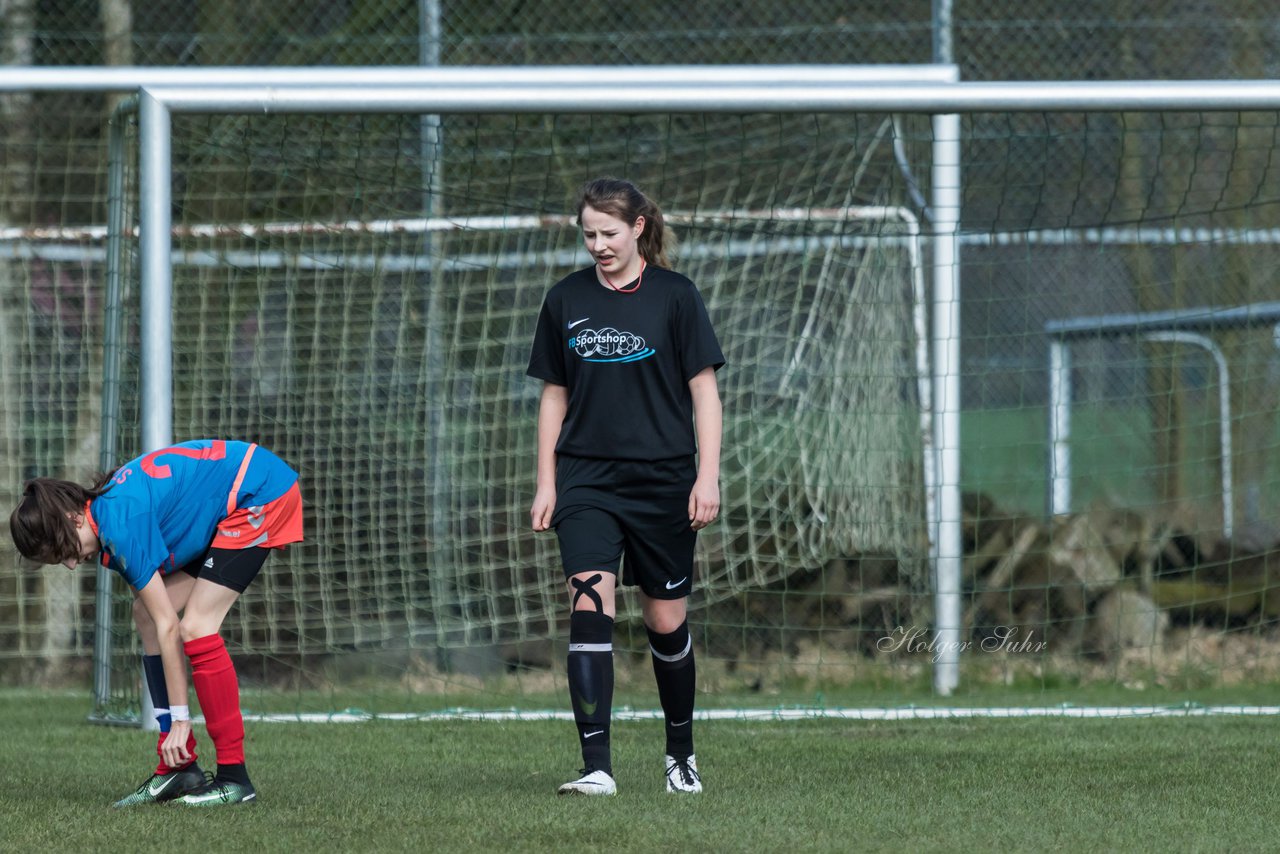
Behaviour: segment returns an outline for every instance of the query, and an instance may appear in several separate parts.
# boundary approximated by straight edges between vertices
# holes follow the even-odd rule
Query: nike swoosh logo
[[[675,582],[671,582],[669,581],[665,583],[666,589],[671,590],[676,588],[683,584],[687,577],[686,576]]]
[[[690,722],[690,720],[686,720],[678,723],[672,723],[671,726],[676,727],[688,725]]]
[[[232,794],[227,788],[220,788],[205,794],[191,794],[184,797],[183,801],[189,805],[201,805],[214,802],[220,802],[225,803],[230,802]],[[256,799],[256,792],[243,797],[240,802],[245,803],[252,801]]]
[[[153,797],[157,797],[163,793],[168,787],[173,778],[167,776],[164,780],[160,781],[159,785],[154,784],[148,785],[148,794]]]
[[[572,329],[576,326],[584,322],[590,318],[585,316],[584,318],[568,323],[568,329]]]
[[[602,730],[593,732],[587,733],[582,734],[584,739],[593,737],[601,734],[605,731]]]

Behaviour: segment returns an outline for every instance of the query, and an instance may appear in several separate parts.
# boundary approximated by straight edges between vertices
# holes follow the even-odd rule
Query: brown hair
[[[112,474],[103,474],[96,478],[94,486],[86,488],[72,481],[49,478],[35,478],[25,483],[21,500],[10,516],[10,532],[17,550],[26,558],[45,564],[59,564],[71,557],[79,558],[81,546],[76,528],[68,514],[83,514],[87,503],[106,492]]]
[[[648,263],[663,267],[671,267],[668,255],[674,248],[674,236],[666,229],[663,216],[658,206],[632,183],[622,179],[606,177],[593,180],[585,184],[581,191],[577,207],[577,218],[580,226],[583,209],[588,206],[632,225],[643,215],[645,219],[645,226],[638,239],[638,249],[643,259]]]

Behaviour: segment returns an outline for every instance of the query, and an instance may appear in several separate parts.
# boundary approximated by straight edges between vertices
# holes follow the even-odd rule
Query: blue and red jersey
[[[121,466],[108,484],[108,490],[89,504],[88,517],[101,544],[101,562],[121,575],[136,590],[146,585],[156,572],[166,575],[206,554],[222,522],[242,509],[256,510],[289,493],[298,481],[298,474],[270,451],[248,442],[204,439],[184,442],[143,455]],[[254,542],[238,542],[234,549],[258,544]]]

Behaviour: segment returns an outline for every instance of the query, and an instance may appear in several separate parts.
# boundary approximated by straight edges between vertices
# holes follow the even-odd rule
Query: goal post
[[[300,564],[292,554],[246,601],[228,629],[263,672],[338,687],[358,655],[398,655],[382,674],[420,688],[504,673],[535,698],[554,676],[558,611],[552,544],[525,531],[534,390],[522,378],[529,322],[547,285],[579,261],[568,178],[619,170],[656,192],[680,238],[679,268],[701,285],[734,369],[726,372],[725,519],[701,537],[699,619],[711,677],[750,685],[752,669],[830,674],[896,686],[925,675],[940,698],[959,687],[963,664],[976,685],[1027,678],[1044,686],[1120,673],[1195,669],[1206,610],[1225,617],[1224,644],[1259,642],[1268,614],[1266,565],[1209,564],[1213,527],[1150,526],[1155,501],[1136,486],[1151,460],[1127,453],[1139,434],[1188,417],[1198,419],[1153,470],[1171,496],[1185,467],[1194,503],[1213,504],[1218,471],[1249,442],[1203,449],[1222,416],[1203,394],[1216,370],[1158,329],[1135,352],[1085,334],[1072,344],[1075,369],[1052,359],[1053,318],[1132,313],[1174,297],[1176,306],[1265,304],[1272,270],[1269,194],[1243,185],[1273,148],[1277,121],[1231,110],[1280,110],[1280,87],[1269,83],[966,84],[949,80],[713,79],[659,70],[657,84],[594,76],[533,83],[484,78],[435,86],[148,84],[139,95],[136,275],[143,315],[174,324],[145,346],[170,348],[169,374],[145,375],[165,359],[139,359],[141,448],[204,431],[245,431],[304,461],[322,498],[321,533]],[[1076,394],[1075,512],[1043,518],[1048,443],[1045,394]],[[444,215],[424,212],[418,115],[446,117]],[[1235,383],[1269,370],[1254,331],[1219,343]],[[1248,419],[1252,448],[1270,448],[1269,422],[1258,396],[1232,423]],[[1146,505],[1096,513],[1091,504],[1122,480]],[[1146,371],[1194,387],[1188,404],[1135,378]],[[993,505],[985,488],[1036,505],[1026,514]],[[1172,613],[1186,655],[1161,648]],[[179,413],[179,423],[146,425],[152,409]],[[1139,115],[1190,110],[1150,128]],[[635,626],[619,621],[624,663]],[[1164,254],[1163,231],[1190,235]],[[1080,286],[1097,292],[1093,303],[1064,296]],[[1245,637],[1230,634],[1245,613],[1255,615]],[[1115,527],[1136,517],[1131,543]]]
[[[1194,347],[1209,353],[1217,373],[1218,405],[1217,428],[1219,447],[1222,506],[1221,529],[1225,540],[1233,539],[1235,524],[1231,436],[1232,432],[1231,381],[1229,364],[1221,348],[1211,337],[1212,333],[1233,329],[1280,328],[1280,302],[1265,302],[1227,308],[1207,307],[1133,314],[1065,318],[1047,323],[1045,331],[1049,338],[1049,430],[1050,468],[1047,504],[1051,515],[1063,515],[1072,511],[1071,488],[1072,475],[1070,434],[1072,396],[1070,347],[1072,340],[1083,339],[1110,341],[1129,339],[1139,342],[1180,344]],[[1235,235],[1221,234],[1218,239],[1230,239]]]
[[[815,110],[841,112],[845,107],[833,107],[832,93],[887,80],[944,81],[954,79],[954,68],[855,68],[828,69],[655,69],[642,85],[583,74],[588,83],[547,82],[521,68],[498,74],[500,82],[422,88],[413,86],[310,86],[286,87],[220,86],[212,79],[199,86],[146,86],[138,94],[138,177],[137,218],[140,307],[139,443],[143,448],[163,445],[173,439],[172,284],[173,244],[171,134],[175,115],[345,113],[349,114],[566,113],[571,114],[742,113],[805,114]],[[768,232],[785,228],[789,218],[809,229],[831,228],[831,236],[811,235],[792,241],[805,253],[827,246],[825,266],[843,270],[846,261],[831,254],[881,244],[902,255],[886,282],[898,281],[884,295],[906,307],[890,309],[906,320],[898,338],[918,342],[908,348],[906,380],[918,387],[920,431],[904,427],[921,439],[913,466],[921,485],[918,504],[921,521],[919,540],[947,560],[947,548],[937,549],[938,533],[946,524],[938,517],[939,494],[958,485],[937,482],[938,460],[927,451],[936,430],[955,436],[954,413],[932,407],[930,384],[926,316],[934,316],[934,334],[955,342],[954,330],[939,330],[936,324],[954,319],[948,313],[922,305],[925,290],[920,227],[907,208],[845,204],[825,211],[812,208],[788,215],[783,209],[693,211],[687,216],[694,229],[755,230],[746,243],[774,240],[785,247],[786,239]],[[932,263],[932,290],[951,300],[956,286],[937,287],[936,278],[956,279],[955,250],[945,264]],[[955,237],[936,233],[937,212],[945,219],[959,197],[940,194],[934,199],[935,218],[925,239],[932,244]],[[932,180],[958,180],[958,151],[930,158],[935,164]],[[465,214],[422,221],[422,230],[468,228],[476,223]],[[867,459],[835,448],[827,451],[840,466]],[[414,261],[438,268],[448,256]],[[938,684],[945,695],[955,677],[943,677]],[[959,565],[959,538],[950,551],[953,563]],[[870,285],[876,264],[858,278]],[[953,132],[941,145],[956,147],[959,139]],[[468,623],[464,615],[455,630],[466,636]],[[832,330],[815,334],[812,340],[825,343]],[[742,549],[730,536],[720,548]],[[898,237],[883,224],[897,221]],[[822,494],[831,500],[838,494],[823,486]],[[673,209],[673,223],[681,223],[682,213]],[[434,631],[446,631],[446,614]],[[440,584],[439,572],[432,572],[431,585]],[[685,248],[697,253],[698,243],[689,241]],[[468,591],[451,591],[465,601]],[[864,238],[848,230],[867,229]],[[484,591],[486,596],[502,595],[500,591]],[[794,358],[803,360],[803,344]],[[950,505],[958,508],[958,493]],[[842,287],[858,287],[856,280]]]

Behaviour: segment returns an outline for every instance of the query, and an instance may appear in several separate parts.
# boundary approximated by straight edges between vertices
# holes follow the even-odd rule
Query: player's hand
[[[699,530],[705,527],[717,518],[720,510],[720,495],[717,481],[712,480],[705,483],[700,477],[695,483],[690,496],[688,510],[692,529]]]
[[[556,501],[556,495],[554,487],[537,490],[530,513],[532,529],[536,532],[541,532],[546,530],[550,527]]]
[[[191,756],[187,749],[187,744],[191,731],[191,721],[172,721],[171,729],[161,748],[161,756],[166,765],[172,768],[180,768],[191,762]]]

